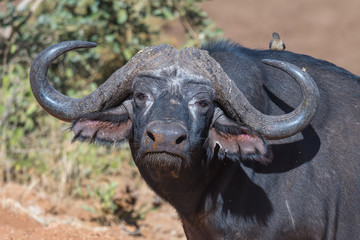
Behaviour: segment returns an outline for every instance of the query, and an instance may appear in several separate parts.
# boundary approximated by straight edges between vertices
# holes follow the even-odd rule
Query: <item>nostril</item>
[[[187,136],[185,135],[180,136],[176,141],[176,144],[180,144],[184,141],[186,140]]]
[[[153,141],[155,142],[155,137],[151,132],[147,131],[146,133],[149,138]]]

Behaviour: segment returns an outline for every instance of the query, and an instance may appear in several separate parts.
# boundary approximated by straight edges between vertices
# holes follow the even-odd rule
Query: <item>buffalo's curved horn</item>
[[[310,122],[316,113],[320,103],[320,95],[316,84],[309,74],[298,67],[292,64],[282,61],[265,59],[261,61],[268,65],[279,68],[294,78],[299,85],[303,96],[301,104],[296,109],[289,113],[279,116],[272,116],[263,114],[252,106],[241,91],[236,86],[232,80],[225,74],[226,78],[226,84],[222,81],[216,81],[212,83],[216,85],[216,99],[222,106],[226,112],[239,121],[241,121],[253,129],[263,134],[269,139],[279,139],[291,136],[303,130]]]
[[[51,86],[47,79],[47,71],[52,62],[60,55],[68,51],[79,48],[88,48],[95,47],[96,43],[81,41],[66,41],[51,46],[42,51],[33,61],[30,72],[30,81],[33,94],[41,106],[49,113],[57,118],[66,121],[70,121],[80,116],[96,111],[101,110],[106,102],[110,100],[109,95],[104,89],[112,89],[108,87],[110,81],[114,82],[114,77],[112,76],[102,85],[92,93],[82,98],[78,99],[71,98],[62,94]],[[126,95],[127,91],[124,91],[121,95]]]
[[[51,86],[47,79],[47,71],[52,62],[60,55],[68,51],[79,48],[88,48],[95,47],[96,43],[81,41],[66,41],[51,46],[42,51],[35,59],[32,64],[30,72],[30,81],[32,90],[35,97],[41,106],[49,113],[57,118],[66,121],[70,121],[87,114],[118,105],[126,99],[131,93],[132,80],[138,71],[149,62],[155,62],[161,64],[165,64],[159,60],[158,55],[163,53],[167,53],[175,49],[166,45],[154,46],[149,47],[135,55],[130,61],[121,68],[113,73],[100,87],[90,94],[82,98],[78,99],[71,98],[62,94]]]
[[[194,48],[182,49],[182,62],[183,66],[200,75],[207,77],[211,82],[215,92],[215,99],[221,106],[226,114],[237,122],[244,123],[253,129],[264,135],[267,139],[282,139],[293,135],[299,132],[307,126],[315,115],[320,104],[320,96],[319,91],[315,82],[306,72],[296,66],[286,62],[274,60],[261,60],[264,63],[281,69],[294,78],[299,85],[303,95],[302,102],[296,109],[289,113],[279,116],[272,116],[264,114],[259,111],[249,103],[245,96],[239,89],[234,82],[230,79],[221,66],[215,59],[211,57],[207,51]]]

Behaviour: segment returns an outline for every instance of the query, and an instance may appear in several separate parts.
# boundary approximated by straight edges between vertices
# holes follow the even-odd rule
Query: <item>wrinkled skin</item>
[[[166,152],[181,156],[184,160],[184,164],[190,164],[190,157],[187,153],[199,148],[203,144],[201,140],[207,136],[206,129],[209,128],[211,116],[213,115],[214,107],[213,103],[214,93],[210,83],[205,79],[186,79],[186,72],[181,71],[181,69],[171,69],[167,70],[159,70],[158,74],[152,72],[145,75],[141,74],[135,79],[133,84],[134,102],[134,125],[135,123],[134,141],[141,142],[140,148],[134,148],[135,152],[141,152],[134,158],[139,159],[144,152]],[[169,127],[163,127],[164,131],[183,131],[183,133],[174,133],[174,137],[182,137],[183,139],[167,139],[159,140],[150,138],[160,138],[163,136],[171,138],[171,134],[161,132],[162,129],[156,130],[156,127],[161,128],[163,124],[173,124]],[[174,145],[165,143],[177,141]],[[148,126],[156,124],[160,126]],[[153,134],[153,136],[148,136],[148,134]]]

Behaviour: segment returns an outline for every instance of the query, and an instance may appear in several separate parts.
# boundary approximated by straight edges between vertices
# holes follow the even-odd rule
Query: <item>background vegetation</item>
[[[196,5],[202,0],[127,0],[123,1],[101,0],[48,0],[24,1],[2,0],[0,4],[0,151],[0,185],[10,181],[14,181],[38,187],[57,194],[61,198],[75,197],[80,198],[96,198],[100,204],[103,214],[112,214],[117,210],[112,201],[116,185],[109,180],[114,175],[125,174],[130,178],[138,178],[138,173],[134,167],[126,144],[117,149],[101,147],[78,143],[71,144],[72,133],[66,131],[70,125],[53,118],[41,109],[32,95],[29,83],[29,69],[32,61],[41,50],[60,41],[73,40],[82,40],[98,42],[98,48],[71,52],[62,57],[53,64],[49,73],[52,84],[59,90],[70,97],[79,97],[91,92],[116,69],[120,67],[138,51],[149,45],[164,42],[173,43],[171,35],[167,35],[165,30],[177,22],[184,34],[184,40],[179,47],[190,46],[198,46],[202,41],[220,36],[222,31],[216,29],[203,11]]]

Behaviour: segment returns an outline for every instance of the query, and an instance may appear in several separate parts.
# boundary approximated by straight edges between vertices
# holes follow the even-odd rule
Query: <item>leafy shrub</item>
[[[118,149],[106,148],[98,148],[84,144],[71,144],[71,134],[65,132],[69,125],[53,118],[43,111],[36,102],[31,93],[29,81],[29,69],[32,61],[41,50],[57,42],[69,40],[82,40],[98,42],[98,47],[90,50],[71,51],[53,63],[48,75],[56,89],[72,97],[80,97],[91,92],[113,72],[131,58],[135,53],[149,45],[161,42],[170,42],[170,37],[163,33],[163,29],[177,21],[183,26],[185,34],[184,46],[198,46],[201,42],[221,35],[221,31],[215,29],[212,23],[197,5],[202,0],[126,0],[122,1],[102,0],[36,0],[29,4],[22,6],[25,1],[2,0],[0,6],[0,20],[0,169],[0,181],[15,181],[22,182],[39,181],[38,185],[51,191],[57,191],[60,197],[72,195],[80,197],[89,196],[84,192],[90,186],[92,192],[98,187],[87,179],[118,171],[119,165],[125,162],[132,164],[127,144]],[[112,211],[112,206],[109,199],[102,199],[106,206],[104,211]],[[107,196],[112,194],[99,194]]]

